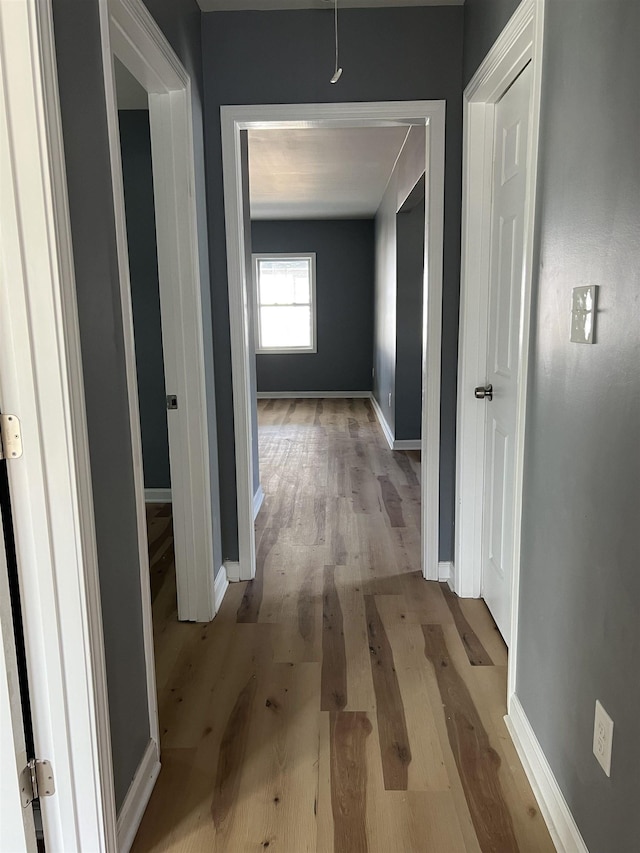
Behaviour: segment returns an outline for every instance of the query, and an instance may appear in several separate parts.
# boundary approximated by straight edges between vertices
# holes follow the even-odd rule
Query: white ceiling
[[[332,5],[333,0],[198,0],[200,7],[203,11],[278,10],[325,8]],[[339,0],[339,6],[343,8],[388,7],[444,5],[463,5],[464,0]]]
[[[249,169],[251,216],[256,219],[366,218],[375,215],[409,127],[399,126],[376,128],[264,130],[249,130]]]

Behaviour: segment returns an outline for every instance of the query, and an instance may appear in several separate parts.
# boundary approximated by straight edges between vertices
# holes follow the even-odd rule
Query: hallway
[[[420,573],[419,454],[389,451],[368,400],[259,400],[261,482],[266,496],[256,522],[259,573],[252,583],[231,584],[218,617],[209,626],[176,622],[169,507],[154,507],[148,512],[162,756],[162,770],[132,850],[137,851],[213,851],[231,853],[269,849],[290,853],[459,853],[463,851],[543,853],[554,848],[506,729],[506,648],[483,602],[457,599],[445,584],[424,582]]]

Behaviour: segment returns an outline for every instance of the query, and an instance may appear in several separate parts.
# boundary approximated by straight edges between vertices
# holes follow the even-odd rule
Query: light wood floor
[[[419,572],[419,454],[388,451],[368,400],[260,401],[259,405],[261,478],[266,498],[257,520],[258,575],[252,583],[232,584],[219,614],[209,626],[176,622],[169,508],[151,507],[149,520],[163,768],[135,842],[134,851],[183,851],[317,853],[424,853],[550,851],[554,849],[503,722],[506,688],[506,649],[483,602],[457,599],[444,584],[424,582]]]

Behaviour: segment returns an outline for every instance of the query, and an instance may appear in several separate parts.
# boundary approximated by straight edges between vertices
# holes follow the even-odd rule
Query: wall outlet
[[[593,753],[608,777],[611,775],[611,763],[613,730],[614,724],[612,719],[607,713],[600,702],[596,699],[595,710],[593,748]]]
[[[390,408],[392,401],[392,392],[389,392],[388,397],[388,404]]]

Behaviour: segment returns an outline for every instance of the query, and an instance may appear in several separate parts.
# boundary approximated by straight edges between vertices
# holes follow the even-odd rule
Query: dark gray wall
[[[468,83],[479,65],[519,4],[519,0],[465,0],[464,11],[464,55],[463,64],[464,86]]]
[[[248,313],[249,371],[249,378],[251,405],[252,456],[253,460],[253,493],[255,497],[260,485],[260,470],[257,409],[257,372],[255,352],[254,306],[253,300],[248,300]],[[252,234],[250,211],[249,139],[247,131],[243,130],[240,135],[241,139],[242,204],[245,259],[245,265],[247,281],[247,289],[249,293],[253,293]]]
[[[150,738],[143,642],[137,528],[116,246],[97,0],[54,0],[53,6],[59,82],[77,290],[100,579],[116,801],[120,807]]]
[[[640,701],[640,680],[637,676],[640,647],[639,601],[640,507],[640,229],[640,101],[638,97],[640,6],[635,0],[547,0],[546,13],[538,208],[538,255],[534,268],[534,313],[529,386],[524,492],[517,691],[590,851],[636,852],[640,835],[640,812],[637,806],[640,735],[637,724]],[[569,343],[569,314],[572,287],[585,284],[600,285],[597,343],[591,346]],[[594,700],[600,699],[615,722],[611,779],[606,778],[592,754]]]
[[[372,362],[374,253],[374,237],[373,220],[334,220],[298,221],[252,221],[253,252],[316,252],[317,352],[299,354],[257,354],[258,391],[366,391],[371,389]]]
[[[237,559],[237,526],[229,330],[219,110],[221,104],[298,103],[313,102],[447,99],[443,373],[442,434],[454,435],[456,403],[455,386],[457,347],[460,241],[462,7],[424,7],[420,8],[344,9],[341,13],[341,58],[344,72],[338,85],[331,86],[333,21],[330,10],[208,13],[203,15],[203,44],[208,197],[216,375],[218,393],[221,491],[225,496],[223,511],[223,539],[225,556]],[[450,449],[443,448],[441,459],[445,503],[451,504],[456,460]],[[447,543],[443,536],[440,559],[452,559],[450,529]]]
[[[425,214],[424,183],[423,178],[416,188],[416,194],[412,193],[397,215],[397,297],[396,320],[397,325],[396,346],[395,422],[395,439],[419,439],[421,434],[422,390],[422,358]]]
[[[144,0],[147,6],[189,74],[192,82],[192,107],[195,166],[195,192],[198,227],[198,248],[200,271],[202,310],[204,321],[203,335],[206,395],[209,442],[211,450],[210,469],[214,563],[219,571],[222,567],[221,509],[217,446],[216,387],[215,382],[211,290],[211,274],[209,260],[209,239],[207,216],[203,114],[204,107],[203,84],[203,65],[201,28],[202,16],[195,0]]]
[[[133,313],[145,488],[171,488],[169,461],[168,437],[157,256],[149,116],[148,110],[119,110],[119,120]]]
[[[94,499],[116,797],[118,808],[122,803],[149,740],[149,729],[141,613],[139,563],[124,352],[100,31],[98,0],[54,0],[53,7],[58,71],[76,279]],[[203,312],[210,315],[207,233],[204,197],[204,148],[202,135],[200,11],[193,0],[164,0],[148,4],[192,77],[200,260],[203,286]],[[210,432],[215,446],[215,412],[211,328],[205,330]],[[215,452],[211,458],[214,541],[217,549],[216,564],[221,565],[217,460]]]

